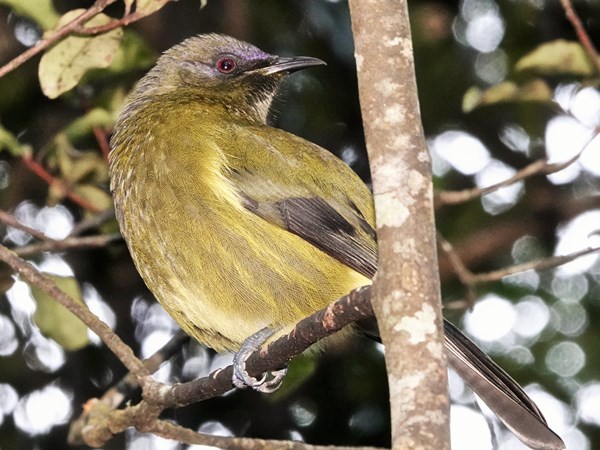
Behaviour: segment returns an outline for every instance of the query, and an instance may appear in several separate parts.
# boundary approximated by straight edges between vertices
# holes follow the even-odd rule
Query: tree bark
[[[443,340],[441,306],[437,259],[430,157],[422,129],[419,110],[408,12],[405,0],[350,0],[361,108],[373,182],[379,249],[379,266],[374,282],[374,307],[386,353],[392,420],[392,447],[399,449],[449,449],[449,404],[447,388],[447,372]]]

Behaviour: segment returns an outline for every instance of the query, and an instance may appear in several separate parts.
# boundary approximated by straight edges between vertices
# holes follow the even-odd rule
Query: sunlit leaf
[[[55,341],[67,350],[74,351],[79,349],[87,345],[89,341],[87,328],[80,319],[39,288],[35,286],[31,285],[31,291],[37,305],[36,311],[33,318],[42,333]],[[46,275],[53,279],[60,289],[69,295],[80,304],[84,305],[81,291],[78,283],[76,279],[72,277],[61,277],[54,275]]]
[[[541,45],[523,57],[516,63],[515,68],[517,72],[532,72],[540,75],[551,76],[591,76],[595,74],[595,68],[579,42],[574,42],[560,39]]]
[[[52,0],[0,0],[0,4],[4,4],[11,8],[15,13],[21,16],[26,17],[32,20],[45,30],[52,29],[55,25],[59,18],[59,15],[54,8]]]
[[[62,40],[45,52],[40,62],[38,73],[42,90],[48,98],[55,98],[76,86],[81,79],[90,69],[108,67],[113,61],[118,49],[123,33],[122,29],[119,28],[94,36],[70,36]],[[71,21],[80,15],[85,9],[77,9],[68,12],[59,20],[57,28]],[[104,25],[112,19],[104,14],[99,14],[85,24],[90,27]]]
[[[540,79],[537,79],[522,85],[518,85],[512,82],[503,82],[484,90],[477,88],[470,88],[465,94],[463,98],[463,111],[469,112],[479,107],[500,103],[513,102],[548,102],[552,101],[552,91],[546,82]]]

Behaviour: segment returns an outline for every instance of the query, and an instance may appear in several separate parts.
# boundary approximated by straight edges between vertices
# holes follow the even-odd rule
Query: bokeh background
[[[546,157],[552,162],[567,161],[585,148],[579,159],[566,169],[550,175],[538,174],[502,190],[455,205],[437,204],[437,227],[471,271],[479,273],[600,244],[600,145],[592,139],[600,125],[599,74],[572,69],[526,72],[515,68],[518,61],[541,45],[560,39],[578,41],[559,2],[548,0],[410,1],[418,86],[424,128],[433,156],[437,192],[487,186],[510,177],[534,160]],[[286,83],[272,119],[276,125],[315,142],[341,157],[368,182],[369,176],[359,106],[349,10],[346,1],[209,0],[202,10],[197,0],[179,0],[127,28],[132,51],[121,68],[93,71],[73,90],[52,101],[42,94],[37,78],[38,56],[0,80],[0,207],[57,240],[65,237],[92,214],[43,181],[7,142],[32,151],[35,159],[53,176],[73,183],[74,189],[100,210],[109,206],[106,168],[91,128],[75,122],[97,108],[107,112],[107,132],[124,95],[163,50],[196,33],[222,32],[251,42],[269,52],[284,55],[308,55],[323,59],[329,65],[297,73]],[[446,313],[529,391],[570,450],[600,448],[600,263],[594,254],[559,268],[527,272],[475,287],[476,301],[471,309],[467,291],[442,253],[440,266]],[[282,391],[268,397],[252,392],[238,392],[166,413],[166,417],[201,431],[229,435],[302,440],[316,444],[389,445],[389,416],[383,351],[380,346],[358,336],[338,347],[294,361]],[[53,325],[43,325],[45,299],[22,282],[13,283],[4,269],[0,305],[0,448],[65,449],[68,425],[88,398],[98,396],[125,374],[122,365],[92,335],[75,345],[73,335],[47,337]],[[101,248],[29,254],[28,258],[44,271],[65,277],[71,293],[80,290],[83,300],[142,356],[149,356],[178,329],[147,291],[132,264],[123,241],[117,240]],[[472,395],[455,376],[451,376],[453,449],[490,449],[492,438],[502,450],[523,448]],[[9,0],[0,0],[0,64],[8,61],[36,42],[44,25],[14,11]],[[192,343],[157,373],[160,379],[175,382],[201,376],[230,360]],[[105,444],[106,449],[180,449],[183,445],[130,431]],[[525,87],[531,81],[544,82],[544,94],[533,99],[526,88],[501,101],[474,102],[480,93],[506,80]],[[593,41],[600,46],[600,2],[581,0],[574,5]],[[3,244],[15,248],[36,242],[29,234],[2,225]],[[84,236],[118,232],[111,217],[84,231]],[[47,3],[59,14],[93,2],[58,0]],[[123,11],[118,3],[105,12],[118,18]],[[57,328],[78,328],[63,321]]]

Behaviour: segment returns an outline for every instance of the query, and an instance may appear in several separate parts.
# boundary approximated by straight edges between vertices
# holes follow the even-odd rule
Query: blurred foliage
[[[101,150],[126,94],[161,52],[191,35],[208,32],[226,33],[251,42],[269,52],[284,55],[311,55],[325,60],[329,65],[291,76],[273,110],[274,124],[315,142],[342,157],[368,182],[369,174],[360,115],[349,12],[345,1],[307,0],[206,1],[186,0],[166,4],[161,0],[139,1],[136,7],[141,13],[157,12],[127,27],[97,36],[70,36],[0,80],[0,208],[10,211],[24,223],[64,238],[75,225],[110,207],[105,156]],[[516,171],[546,154],[548,123],[570,113],[559,108],[556,92],[571,88],[573,96],[585,86],[596,90],[598,79],[559,3],[536,0],[415,0],[410,3],[419,94],[425,132],[432,143],[445,132],[458,131],[477,139],[497,163]],[[291,436],[318,444],[389,445],[387,384],[382,354],[374,344],[356,336],[341,345],[294,361],[284,389],[274,397],[243,391],[167,413],[185,426],[207,429],[218,422],[236,435],[284,439]],[[65,448],[68,419],[37,428],[23,423],[23,410],[35,393],[51,385],[63,389],[73,418],[88,398],[101,395],[125,373],[123,367],[106,348],[94,344],[79,348],[84,343],[55,333],[65,331],[82,337],[80,328],[56,312],[46,313],[51,304],[34,292],[33,298],[16,284],[0,303],[0,400],[17,396],[14,409],[0,409],[0,448]],[[575,412],[577,391],[599,379],[600,268],[597,262],[592,268],[569,278],[558,278],[553,270],[541,272],[537,284],[501,281],[477,287],[479,296],[492,293],[518,306],[529,296],[541,297],[551,312],[550,324],[534,338],[511,345],[491,343],[485,347],[522,384],[537,383]],[[598,172],[584,171],[568,182],[556,183],[541,174],[528,179],[516,200],[493,210],[488,197],[437,209],[438,227],[472,271],[484,271],[553,254],[565,225],[580,214],[599,209]],[[151,306],[153,301],[134,269],[123,242],[102,249],[72,251],[55,255],[42,253],[30,258],[44,270],[51,268],[66,277],[92,310],[107,320],[115,314],[115,331],[140,354],[151,337],[172,332],[173,326]],[[92,6],[92,0],[0,0],[0,64],[25,51],[31,36],[48,35],[59,23],[73,17],[74,9]],[[180,381],[205,372],[214,355],[192,344],[163,371],[170,381]],[[587,356],[583,369],[572,375],[559,375],[546,365],[547,353],[559,342],[575,342]],[[449,167],[436,172],[435,187],[451,191],[475,186],[479,175]],[[600,44],[600,3],[582,0],[575,5],[593,42]],[[466,292],[442,256],[443,297],[449,306],[460,304]],[[572,421],[589,441],[580,449],[600,446],[600,430],[592,423],[573,416]],[[481,18],[487,37],[501,29],[497,45],[479,49],[471,36]],[[4,242],[15,247],[29,244],[32,238],[5,226]],[[131,0],[112,5],[92,25],[120,17]],[[105,449],[119,449],[134,445],[136,432],[109,441]],[[115,221],[85,229],[88,235],[115,230]],[[447,316],[459,322],[465,309],[447,309]],[[517,348],[531,352],[531,362],[512,355]],[[586,323],[575,333],[567,329],[579,316]],[[27,157],[55,181],[43,179]],[[198,369],[190,363],[201,359],[205,365]]]

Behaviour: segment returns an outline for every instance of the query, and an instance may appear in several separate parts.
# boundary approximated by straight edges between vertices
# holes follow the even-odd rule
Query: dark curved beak
[[[326,65],[326,63],[318,58],[301,56],[297,57],[278,57],[268,66],[259,70],[264,74],[269,75],[282,72],[286,72],[289,73],[304,69],[309,67],[321,65]]]

